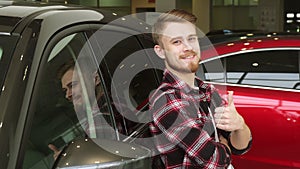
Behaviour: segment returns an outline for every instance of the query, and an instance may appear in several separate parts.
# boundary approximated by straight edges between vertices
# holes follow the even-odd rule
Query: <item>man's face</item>
[[[73,103],[74,108],[77,113],[77,111],[81,111],[84,109],[85,103],[82,94],[82,87],[80,83],[80,80],[77,73],[73,69],[69,69],[63,76],[61,80],[62,88],[65,93],[65,95],[66,99]]]
[[[163,29],[161,40],[161,57],[165,59],[166,66],[171,72],[184,73],[195,73],[198,68],[200,60],[200,48],[197,35],[195,26],[189,22],[178,23],[174,22],[170,22],[166,24],[164,31]]]

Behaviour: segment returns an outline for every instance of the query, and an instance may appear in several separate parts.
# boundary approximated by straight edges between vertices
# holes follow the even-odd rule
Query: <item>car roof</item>
[[[220,55],[224,55],[232,53],[243,52],[251,52],[251,51],[264,49],[269,50],[276,48],[285,48],[300,49],[300,33],[289,33],[285,32],[279,33],[266,33],[261,32],[257,33],[242,33],[226,35],[223,35],[222,40],[213,41],[215,40],[213,36],[208,36],[208,39],[210,39],[212,44],[210,47],[208,47],[203,51],[202,60],[204,60],[219,56]],[[219,34],[217,38],[220,38]]]
[[[0,34],[11,33],[17,33],[21,30],[30,22],[35,18],[44,14],[50,11],[56,11],[79,10],[83,10],[91,12],[96,12],[104,16],[98,19],[100,22],[106,23],[113,20],[117,18],[117,16],[113,15],[114,12],[101,9],[97,8],[84,7],[75,5],[71,5],[59,4],[39,2],[26,2],[4,1],[0,1]],[[77,16],[80,18],[82,14]]]

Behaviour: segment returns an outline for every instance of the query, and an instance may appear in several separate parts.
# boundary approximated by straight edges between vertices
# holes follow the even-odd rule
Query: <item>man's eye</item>
[[[74,86],[78,85],[78,82],[75,81],[71,83],[70,87],[74,87]]]
[[[196,41],[198,39],[195,37],[191,37],[187,40],[192,41]]]
[[[175,40],[177,41],[173,41],[173,44],[178,45],[182,42],[179,40]]]

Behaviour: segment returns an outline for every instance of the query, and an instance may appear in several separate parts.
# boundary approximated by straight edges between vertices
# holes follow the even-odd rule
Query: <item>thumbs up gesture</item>
[[[228,99],[228,103],[226,106],[222,107],[217,107],[215,110],[215,114],[214,116],[217,128],[227,131],[233,131],[237,130],[242,129],[244,124],[244,120],[242,116],[238,113],[235,107],[233,100],[233,91],[228,91],[228,96],[227,101]]]

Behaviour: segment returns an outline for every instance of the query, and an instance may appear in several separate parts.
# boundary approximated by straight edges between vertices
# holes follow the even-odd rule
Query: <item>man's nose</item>
[[[185,41],[183,42],[184,48],[185,51],[190,50],[194,49],[193,48],[191,44],[187,41]]]
[[[66,96],[65,94],[66,100],[67,98],[70,102],[72,98],[72,90],[71,89],[67,89],[66,92]]]

